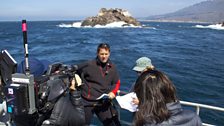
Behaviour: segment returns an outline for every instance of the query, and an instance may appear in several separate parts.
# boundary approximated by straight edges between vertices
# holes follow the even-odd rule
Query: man
[[[138,74],[143,72],[149,69],[154,69],[154,66],[153,66],[150,58],[146,57],[142,57],[136,60],[136,62],[135,67],[134,65],[133,70],[137,72]]]
[[[139,76],[145,71],[149,70],[153,70],[154,68],[154,66],[153,66],[150,58],[146,57],[142,57],[138,59],[137,58],[135,65],[132,70],[134,70],[138,75]],[[137,105],[139,104],[139,100],[137,98],[133,98],[133,101],[132,102]],[[129,92],[132,92],[134,87],[134,84],[136,83],[134,83],[131,88]]]
[[[97,52],[97,57],[94,59],[86,62],[82,64],[78,65],[79,70],[78,70],[81,77],[84,83],[83,87],[82,88],[82,95],[85,113],[86,125],[90,125],[91,121],[92,118],[94,113],[98,116],[99,120],[103,123],[104,126],[114,126],[120,125],[120,124],[117,118],[115,120],[116,113],[114,113],[115,109],[113,108],[111,100],[115,98],[117,92],[120,86],[120,81],[118,73],[116,68],[114,64],[111,62],[110,57],[110,46],[106,43],[102,43],[98,45]],[[100,99],[98,98],[103,94],[107,94],[105,95],[109,97],[108,98],[104,98],[104,97]]]
[[[150,70],[154,69],[154,66],[153,66],[150,58],[146,57],[141,57],[137,59],[135,64],[133,68],[131,69],[136,72],[139,77],[142,72],[152,69]],[[133,88],[135,83],[134,83],[131,88],[129,92],[133,91]]]
[[[57,98],[56,97],[57,101],[54,105],[52,112],[49,118],[50,119],[45,120],[41,126],[84,126],[85,124],[85,119],[84,108],[81,99],[80,92],[78,88],[82,83],[82,81],[81,79],[76,73],[73,79],[69,88],[69,92],[63,89],[63,86],[64,84],[59,85],[60,86],[61,87],[59,92],[63,92],[61,96],[60,94]],[[55,80],[53,81],[55,82],[59,82],[61,81]],[[54,85],[57,85],[59,84],[58,83],[54,83]]]

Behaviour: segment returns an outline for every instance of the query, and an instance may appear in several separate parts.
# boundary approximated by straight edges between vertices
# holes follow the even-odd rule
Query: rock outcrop
[[[81,25],[82,26],[90,26],[94,27],[96,25],[105,25],[116,22],[120,22],[122,21],[128,24],[125,24],[125,26],[131,25],[131,24],[135,26],[141,26],[141,25],[136,19],[132,17],[128,11],[121,9],[111,9],[107,10],[106,8],[102,8],[99,12],[97,16],[89,17],[84,20]]]

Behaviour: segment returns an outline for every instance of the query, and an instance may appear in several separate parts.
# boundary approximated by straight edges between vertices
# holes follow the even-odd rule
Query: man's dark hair
[[[97,54],[100,50],[100,49],[104,48],[105,50],[109,50],[110,53],[110,48],[109,44],[105,43],[100,43],[98,46],[97,50]]]

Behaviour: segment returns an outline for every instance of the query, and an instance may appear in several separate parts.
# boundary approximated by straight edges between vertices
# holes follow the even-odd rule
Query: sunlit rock
[[[110,24],[116,22],[125,22],[124,26],[141,26],[140,22],[138,22],[135,18],[134,19],[131,15],[127,10],[120,9],[116,8],[117,9],[111,9],[107,10],[106,8],[102,8],[97,15],[98,16],[89,17],[84,20],[81,25],[82,26],[89,26],[93,27],[97,25],[101,25],[104,26],[108,24]]]

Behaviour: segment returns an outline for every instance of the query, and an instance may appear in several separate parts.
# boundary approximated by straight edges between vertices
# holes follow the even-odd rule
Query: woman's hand
[[[132,101],[133,104],[138,105],[139,103],[139,102],[138,98],[133,98]]]

